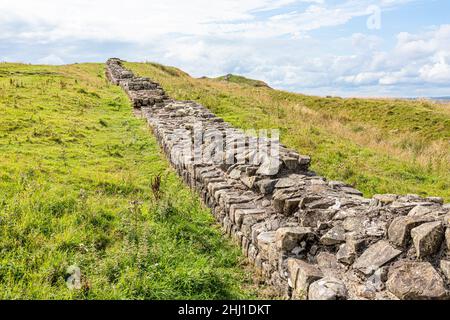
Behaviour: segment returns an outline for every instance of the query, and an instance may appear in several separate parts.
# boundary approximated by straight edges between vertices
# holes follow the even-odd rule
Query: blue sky
[[[57,64],[80,62],[102,62],[113,56],[132,61],[154,61],[179,67],[194,76],[217,76],[229,73],[236,73],[266,81],[273,87],[307,94],[353,96],[450,96],[450,0],[231,0],[221,1],[199,0],[182,1],[176,0],[129,0],[125,2],[116,0],[39,0],[1,0],[0,5],[0,61]]]

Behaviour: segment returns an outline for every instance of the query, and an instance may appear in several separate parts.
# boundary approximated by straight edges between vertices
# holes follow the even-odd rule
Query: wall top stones
[[[270,284],[289,299],[448,299],[450,270],[450,204],[444,204],[442,198],[413,195],[376,195],[370,199],[363,197],[361,192],[342,182],[329,181],[309,170],[310,157],[302,155],[278,143],[277,138],[255,137],[233,127],[196,102],[171,100],[159,85],[147,78],[139,78],[122,66],[121,59],[108,59],[106,70],[107,79],[123,88],[142,117],[146,119],[174,168],[193,189],[197,190],[223,228],[242,248],[243,252]]]

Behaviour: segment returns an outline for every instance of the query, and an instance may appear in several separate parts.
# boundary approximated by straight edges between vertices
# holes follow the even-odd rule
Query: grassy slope
[[[215,78],[217,80],[222,81],[239,84],[247,85],[255,87],[269,87],[265,82],[258,80],[250,79],[242,76],[230,74],[228,74],[228,75]]]
[[[411,193],[441,196],[450,202],[450,106],[423,102],[384,99],[350,99],[314,97],[210,79],[194,79],[178,69],[149,63],[145,64],[127,63],[128,66],[140,75],[147,76],[161,83],[173,98],[199,101],[217,114],[236,126],[243,128],[281,128],[282,140],[285,144],[313,157],[313,169],[331,179],[343,180],[357,186],[368,196],[377,193]]]
[[[0,298],[63,298],[115,299],[142,298],[254,298],[254,288],[246,275],[237,249],[222,237],[214,225],[210,214],[181,182],[162,156],[155,140],[149,133],[143,121],[133,118],[126,95],[117,87],[108,85],[103,76],[103,64],[84,64],[58,67],[0,64],[0,191]],[[83,290],[70,291],[65,284],[67,266],[79,265],[83,275]],[[160,173],[162,177],[162,199],[158,201],[152,196],[151,180]]]

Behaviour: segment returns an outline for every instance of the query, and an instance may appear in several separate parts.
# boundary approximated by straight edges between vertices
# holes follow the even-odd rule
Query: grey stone
[[[446,228],[445,235],[447,250],[449,253],[450,251],[450,228]]]
[[[408,216],[413,217],[418,217],[425,216],[433,212],[433,208],[432,207],[424,206],[415,206],[408,214]]]
[[[398,196],[393,194],[377,194],[373,196],[373,199],[375,199],[379,201],[384,204],[390,204],[397,200]]]
[[[438,221],[423,224],[411,230],[411,234],[416,251],[416,254],[418,258],[426,257],[435,253],[439,250],[444,237],[444,232],[442,222]]]
[[[388,242],[384,240],[380,240],[368,248],[364,252],[356,261],[353,265],[353,268],[359,270],[365,274],[369,275],[379,268],[392,260],[402,253],[402,251],[398,250],[391,246]]]
[[[257,237],[257,243],[259,246],[260,250],[264,251],[267,253],[268,253],[270,245],[273,243],[275,243],[276,237],[276,232],[272,231],[268,232],[264,232],[260,233]]]
[[[278,249],[285,251],[290,251],[299,245],[302,240],[310,238],[314,235],[310,228],[302,227],[285,227],[279,228],[276,232],[276,244]]]
[[[279,179],[275,186],[275,188],[288,188],[296,185],[296,181],[290,178],[281,178],[283,179]]]
[[[427,221],[420,217],[401,216],[394,219],[391,223],[389,227],[388,232],[389,239],[394,245],[402,247],[406,246],[408,239],[409,241],[410,235],[411,229],[412,229]]]
[[[243,208],[245,209],[238,209],[236,210],[234,215],[235,215],[234,219],[235,223],[239,226],[242,225],[244,217],[245,218],[251,217],[253,218],[258,222],[262,220],[266,217],[267,213],[264,209],[256,209],[258,208],[249,209]]]
[[[330,253],[326,252],[320,252],[316,257],[317,264],[321,270],[326,269],[336,269],[339,267],[337,261],[336,256]]]
[[[366,287],[371,291],[375,292],[379,292],[385,289],[385,283],[387,280],[388,272],[388,268],[386,267],[382,267],[375,271],[373,275],[368,278],[365,284]]]
[[[295,170],[298,167],[299,163],[297,158],[291,157],[285,157],[287,158],[283,158],[282,160],[286,167],[291,170]]]
[[[276,175],[279,171],[281,166],[281,162],[277,159],[273,158],[266,158],[262,163],[257,171],[257,174],[265,176],[272,176]]]
[[[284,207],[283,211],[284,215],[289,216],[291,215],[298,210],[300,201],[301,201],[301,198],[289,198],[291,199],[286,199],[284,203]]]
[[[302,299],[306,299],[309,285],[314,281],[323,277],[321,270],[317,267],[301,260],[293,258],[289,258],[287,263],[288,265],[288,271],[290,278],[292,284],[296,292],[296,297]]]
[[[334,245],[339,244],[345,242],[345,231],[343,227],[341,226],[336,226],[331,229],[324,235],[320,238],[320,242],[325,245]]]
[[[342,263],[349,265],[353,263],[356,257],[356,254],[355,245],[347,242],[347,243],[341,245],[336,255],[337,260]]]
[[[347,299],[348,293],[347,289],[344,283],[340,280],[330,277],[326,277],[314,282],[309,286],[308,299],[311,300],[343,300]]]
[[[449,281],[450,279],[450,261],[446,260],[441,260],[440,263],[440,268],[442,272],[446,277]]]
[[[310,227],[317,228],[320,224],[325,222],[326,223],[332,220],[334,215],[336,211],[332,210],[302,210],[299,215],[299,221],[302,226],[306,227]]]
[[[256,177],[254,176],[252,177],[241,177],[240,179],[243,184],[247,187],[251,189],[252,189],[255,183],[256,179]]]
[[[257,182],[256,181],[256,185],[259,190],[262,194],[268,194],[272,193],[278,180],[276,179],[264,179]]]
[[[362,192],[354,188],[345,186],[344,187],[340,187],[341,191],[346,192],[344,193],[355,195],[362,196],[363,194]]]
[[[390,269],[387,283],[387,289],[400,299],[405,300],[434,299],[441,299],[446,296],[446,292],[443,280],[437,272],[429,262],[404,262]]]

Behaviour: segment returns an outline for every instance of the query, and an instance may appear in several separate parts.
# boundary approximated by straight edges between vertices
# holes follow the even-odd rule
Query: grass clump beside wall
[[[160,83],[173,98],[198,101],[235,126],[246,129],[255,128],[277,128],[281,130],[282,142],[302,153],[311,155],[313,159],[312,168],[322,175],[330,179],[342,180],[357,187],[368,196],[378,193],[413,193],[425,196],[441,196],[450,202],[450,105],[435,104],[427,101],[410,101],[397,99],[344,99],[336,97],[324,98],[297,94],[234,82],[227,82],[220,79],[195,79],[179,69],[148,63],[126,63],[128,67],[140,75],[147,76]]]
[[[169,167],[143,121],[133,118],[128,99],[120,88],[108,84],[104,77],[104,64],[81,64],[56,67],[0,63],[0,299],[183,299],[256,298],[254,287],[245,269],[238,249],[223,238],[214,223],[211,214],[185,186]],[[71,266],[78,266],[81,271],[81,289],[70,290],[66,285],[67,269]],[[155,182],[161,179],[160,186]]]

